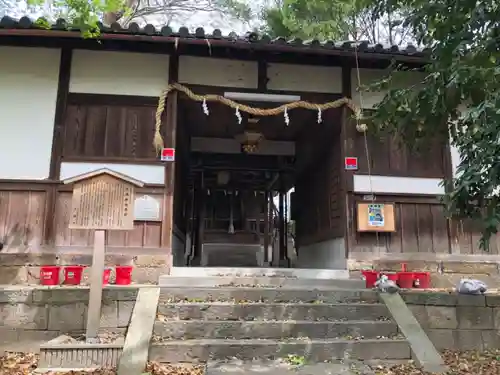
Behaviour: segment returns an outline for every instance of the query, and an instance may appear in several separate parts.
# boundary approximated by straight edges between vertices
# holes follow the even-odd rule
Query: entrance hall
[[[289,123],[283,115],[271,116],[253,116],[243,112],[236,114],[234,109],[220,103],[210,102],[208,116],[200,104],[180,95],[178,106],[176,181],[174,201],[174,222],[177,229],[186,238],[184,242],[174,239],[174,267],[269,267],[346,269],[344,237],[340,176],[342,162],[341,158],[340,139],[342,109],[331,109],[322,114],[322,121],[318,123],[316,111],[294,109],[288,113]],[[272,102],[265,100],[243,102],[251,107],[270,108],[286,103],[285,96],[275,95]],[[318,103],[336,100],[339,96],[311,94],[297,97]],[[213,93],[215,88],[195,87],[196,93]]]

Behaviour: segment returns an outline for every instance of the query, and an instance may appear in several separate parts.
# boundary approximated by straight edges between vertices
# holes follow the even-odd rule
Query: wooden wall
[[[342,209],[341,168],[342,162],[341,158],[340,123],[340,110],[328,111],[322,124],[313,124],[314,132],[306,127],[299,137],[297,143],[297,164],[303,167],[295,187],[295,193],[294,202],[296,206],[296,233],[298,245],[303,246],[343,236],[344,224],[344,213]]]
[[[45,227],[46,200],[47,194],[46,188],[51,186],[22,184],[0,184],[0,242],[2,247],[2,251],[6,251],[11,248],[16,248],[23,252],[32,249],[39,249],[43,242]]]
[[[420,252],[443,253],[450,252],[450,244],[448,232],[448,221],[444,214],[444,207],[436,198],[401,196],[376,196],[376,203],[395,203],[396,232],[392,233],[365,233],[357,231],[356,214],[357,203],[363,201],[361,196],[352,194],[349,198],[350,219],[348,234],[349,252],[376,252],[405,253]]]
[[[150,160],[154,163],[158,161],[153,145],[156,105],[153,100],[143,99],[136,102],[128,98],[124,98],[98,95],[72,94],[67,108],[64,125],[64,136],[63,159],[74,159],[80,158],[87,159],[99,158],[100,162],[110,158],[119,158],[130,162],[136,159]]]
[[[27,183],[23,182],[18,184],[10,183],[0,183],[0,241],[3,245],[2,251],[28,252],[33,251],[52,250],[54,245],[60,248],[69,249],[85,249],[91,247],[93,243],[92,231],[68,229],[71,206],[71,189],[64,185],[47,183]],[[141,248],[160,248],[161,222],[144,222],[136,221],[134,230],[125,232],[118,231],[109,233],[107,240],[109,246]],[[46,219],[50,195],[53,189],[57,190],[56,199],[55,216]],[[163,189],[143,188],[137,192],[153,196],[163,204]],[[49,234],[54,241],[44,241]],[[46,232],[53,227],[53,234]]]
[[[349,253],[374,253],[381,252],[410,254],[414,253],[473,254],[487,254],[496,255],[500,254],[500,235],[492,236],[489,252],[482,251],[479,246],[479,241],[481,237],[480,229],[477,223],[461,220],[449,220],[445,214],[444,205],[436,198],[413,196],[402,196],[378,195],[376,201],[382,203],[395,203],[396,232],[392,233],[363,233],[357,231],[355,217],[357,202],[363,201],[362,196],[350,194],[349,201],[350,219],[348,233]]]
[[[152,144],[156,107],[155,101],[147,98],[122,97],[90,94],[70,94],[63,122],[61,137],[63,139],[59,162],[69,161],[73,162],[124,163],[154,164],[161,165],[157,158]],[[94,241],[90,231],[68,229],[71,205],[71,187],[63,185],[58,181],[46,181],[0,181],[0,241],[3,245],[3,251],[38,251],[43,249],[64,248],[89,248]],[[136,221],[134,230],[127,232],[110,232],[107,241],[109,246],[140,248],[160,248],[161,241],[162,222],[148,222]],[[147,185],[137,191],[137,195],[146,194],[158,200],[163,208],[164,190],[163,185]]]
[[[355,147],[355,155],[348,156],[358,156],[359,166],[358,174],[368,174],[368,162],[371,169],[371,174],[376,175],[432,178],[444,178],[450,167],[448,166],[449,160],[448,150],[445,144],[436,141],[419,150],[412,150],[402,144],[395,136],[383,135],[379,136],[368,133],[366,135],[366,142],[364,133],[357,132],[354,137]],[[367,156],[366,149],[368,149],[368,158]]]

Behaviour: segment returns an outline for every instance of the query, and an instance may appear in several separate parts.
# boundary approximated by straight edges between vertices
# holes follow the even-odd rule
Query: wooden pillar
[[[64,121],[66,110],[69,90],[70,74],[72,58],[72,49],[63,48],[61,52],[58,81],[58,85],[56,102],[51,158],[49,174],[49,180],[55,181],[59,180],[64,138]],[[55,239],[56,208],[58,187],[56,183],[47,187],[46,194],[46,202],[44,222],[47,224],[44,227],[43,240],[44,244],[54,245]]]
[[[165,249],[167,255],[170,259],[170,265],[172,265],[172,241],[174,213],[175,171],[175,161],[173,162],[166,162],[165,169],[165,183],[163,209],[163,223],[161,237],[161,247]],[[176,143],[178,95],[177,91],[172,91],[167,95],[165,110],[165,147],[175,149]],[[169,83],[177,81],[178,71],[178,55],[171,55],[169,67]]]
[[[173,204],[175,185],[175,162],[166,162],[165,171],[164,207],[164,214],[163,227],[161,241],[161,246],[167,249],[167,250],[171,256],[173,221],[174,217],[173,212]],[[177,120],[177,92],[170,92],[166,103],[166,133],[165,146],[168,148],[175,148],[175,144]]]
[[[285,253],[286,249],[285,241],[286,241],[285,231],[285,227],[284,204],[284,190],[282,185],[282,181],[280,181],[279,202],[279,261],[286,259]],[[282,176],[279,177],[282,179]]]
[[[196,225],[196,244],[195,242],[193,261],[197,266],[201,260],[204,234],[205,222],[205,209],[206,203],[205,198],[206,194],[205,193],[204,174],[205,173],[201,172],[199,177],[198,184],[198,189],[196,203],[197,218]]]
[[[353,217],[354,213],[351,208],[352,203],[349,198],[353,190],[353,171],[346,171],[344,163],[345,157],[356,156],[355,139],[357,135],[356,124],[354,119],[352,119],[352,111],[344,105],[341,112],[341,127],[340,140],[341,154],[339,162],[340,164],[341,194],[339,194],[339,203],[341,215],[345,218],[341,222],[343,227],[342,229],[345,245],[345,258],[348,259],[349,255],[349,247],[352,240],[351,235],[353,232]],[[351,74],[352,70],[350,66],[346,65],[342,67],[342,93],[344,97],[352,98],[352,89]]]
[[[270,219],[269,221],[270,211],[269,202],[270,192],[266,189],[264,197],[265,201],[264,220],[264,263],[266,263],[267,264],[269,260],[268,251],[270,240],[269,236],[270,234]]]
[[[186,266],[189,264],[193,256],[193,249],[195,238],[195,232],[194,228],[195,220],[195,189],[191,189],[187,194],[187,206],[188,208],[186,216],[186,235],[185,254]],[[189,243],[187,239],[189,235]]]

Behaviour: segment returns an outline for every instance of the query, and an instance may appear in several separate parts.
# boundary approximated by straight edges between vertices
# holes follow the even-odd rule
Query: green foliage
[[[330,39],[347,38],[347,32],[349,28],[349,20],[357,5],[356,2],[333,1],[319,0],[283,0],[283,1],[263,10],[262,17],[265,22],[264,31],[274,36],[307,38]]]
[[[226,15],[245,22],[249,21],[253,16],[252,11],[247,2],[243,0],[215,0],[214,7]]]
[[[127,12],[124,0],[52,0],[51,4],[53,8],[58,9],[62,12],[64,17],[71,25],[80,29],[84,37],[94,37],[99,35],[98,23],[104,14],[110,12]],[[44,0],[27,0],[29,6],[42,6],[46,1]],[[49,23],[42,20],[38,22],[41,27],[49,27]]]
[[[400,9],[413,9],[406,17],[405,24],[413,29],[419,43],[432,46],[432,58],[425,70],[425,76],[420,85],[402,89],[391,89],[374,113],[372,120],[379,129],[398,134],[406,144],[414,146],[425,143],[430,139],[438,137],[445,141],[450,133],[452,144],[457,147],[462,161],[458,169],[458,177],[447,186],[449,190],[445,200],[449,214],[459,217],[476,219],[483,224],[482,249],[488,249],[490,236],[496,233],[500,220],[500,71],[498,64],[500,41],[500,2],[489,0],[478,2],[471,0],[389,0],[388,4],[394,12]],[[385,80],[380,85],[389,83]]]

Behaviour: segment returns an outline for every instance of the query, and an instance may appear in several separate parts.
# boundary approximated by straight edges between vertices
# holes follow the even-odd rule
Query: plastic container
[[[418,288],[425,289],[430,288],[431,285],[430,274],[429,272],[415,272],[414,283],[415,287]]]
[[[399,272],[398,275],[398,284],[400,288],[408,289],[413,288],[415,277],[415,273],[413,272]]]
[[[69,285],[77,285],[81,284],[84,267],[85,266],[68,266],[64,268],[64,284]]]
[[[59,285],[60,271],[60,266],[42,266],[40,269],[40,284],[43,285]]]
[[[366,289],[367,288],[372,288],[374,287],[377,280],[378,280],[379,274],[377,271],[369,270],[365,270],[361,272],[365,280]]]
[[[127,285],[131,284],[131,279],[133,266],[116,266],[115,270],[116,274],[116,278],[115,283],[117,285]]]
[[[109,282],[111,274],[111,268],[106,268],[103,272],[103,285],[105,285],[109,284]]]

